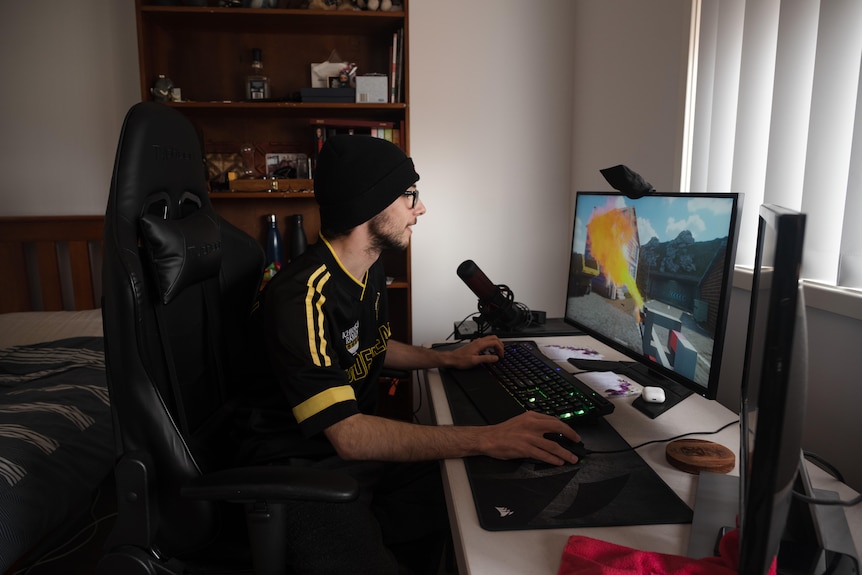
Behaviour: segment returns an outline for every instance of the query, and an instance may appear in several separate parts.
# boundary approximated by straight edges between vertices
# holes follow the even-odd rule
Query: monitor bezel
[[[573,279],[572,269],[569,269],[564,316],[565,322],[626,356],[647,369],[652,380],[645,384],[662,386],[662,379],[675,383],[708,399],[715,399],[717,394],[726,333],[742,209],[743,194],[736,192],[719,193],[711,192],[652,192],[646,196],[668,197],[685,199],[698,198],[731,198],[733,202],[729,225],[727,252],[722,273],[723,280],[717,312],[717,327],[713,344],[712,359],[709,378],[705,386],[686,377],[651,360],[642,354],[638,354],[592,327],[568,316],[568,297]],[[642,198],[632,198],[621,192],[599,191],[578,191],[576,195],[568,253],[570,261],[574,250],[579,196],[623,197],[634,202]]]
[[[799,470],[807,384],[807,334],[803,292],[800,280],[805,224],[804,214],[777,205],[765,204],[760,207],[747,336],[740,393],[740,470],[739,503],[740,525],[740,572],[765,570],[778,552],[791,504],[791,492]],[[754,352],[763,353],[756,386],[752,385]],[[758,308],[767,310],[763,334],[758,329]],[[768,288],[762,288],[764,263],[772,269]],[[770,262],[764,262],[765,246],[775,250]],[[764,341],[763,349],[754,349],[754,339]],[[750,420],[757,415],[756,429],[752,432]]]

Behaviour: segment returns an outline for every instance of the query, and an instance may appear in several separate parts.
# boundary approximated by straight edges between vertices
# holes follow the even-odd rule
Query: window
[[[775,203],[808,214],[802,277],[829,286],[862,289],[862,91],[859,84],[862,61],[862,3],[857,0],[693,0],[696,23],[696,63],[689,154],[686,166],[692,191],[737,191],[745,193],[745,208],[736,263],[749,266],[753,263],[757,213],[760,203]]]

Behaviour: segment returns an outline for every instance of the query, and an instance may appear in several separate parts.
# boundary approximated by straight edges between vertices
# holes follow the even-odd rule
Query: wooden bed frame
[[[102,240],[104,215],[92,216],[40,216],[0,217],[0,313],[30,311],[69,311],[101,308],[101,294]]]

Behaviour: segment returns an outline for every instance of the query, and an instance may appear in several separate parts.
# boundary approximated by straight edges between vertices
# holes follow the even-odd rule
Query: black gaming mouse
[[[581,460],[587,456],[589,452],[582,442],[575,442],[564,435],[559,433],[547,433],[543,436],[547,439],[554,441],[569,451],[573,453]]]

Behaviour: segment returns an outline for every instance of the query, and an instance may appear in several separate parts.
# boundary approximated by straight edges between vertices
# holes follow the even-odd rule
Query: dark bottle
[[[265,100],[270,98],[270,86],[269,79],[263,72],[263,66],[260,48],[254,48],[252,51],[252,68],[250,73],[246,78],[246,100]]]
[[[303,218],[302,214],[295,214],[288,217],[290,233],[290,241],[289,252],[291,261],[297,257],[305,251],[307,247],[307,239],[303,224]]]
[[[275,263],[276,270],[280,267],[283,260],[283,245],[282,240],[277,223],[277,217],[274,213],[267,216],[268,225],[266,237],[266,262],[268,266]]]

